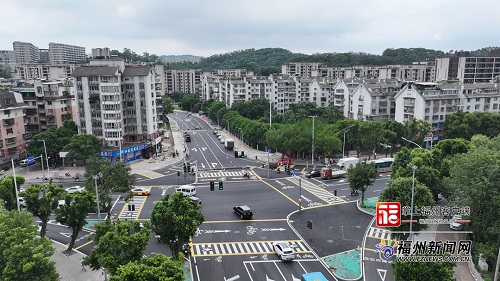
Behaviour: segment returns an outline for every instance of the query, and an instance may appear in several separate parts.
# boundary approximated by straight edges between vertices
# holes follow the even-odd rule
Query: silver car
[[[295,256],[294,254],[294,250],[290,247],[288,243],[283,241],[278,241],[272,244],[276,253],[280,258],[283,261],[288,261],[293,260]]]

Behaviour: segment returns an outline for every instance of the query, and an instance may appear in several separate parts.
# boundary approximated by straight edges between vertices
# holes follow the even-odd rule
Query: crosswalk
[[[305,180],[302,180],[301,184],[301,188],[313,194],[324,201],[330,204],[335,204],[347,202],[347,201],[339,197],[334,195],[334,194],[323,188],[315,185]],[[289,178],[286,179],[290,181],[296,183],[293,179]]]
[[[122,220],[137,220],[143,205],[147,198],[147,196],[133,196],[123,208],[119,215],[119,219]]]
[[[166,175],[157,172],[145,170],[138,170],[134,172],[134,173],[140,176],[150,179],[154,179],[159,178],[164,176]]]
[[[210,256],[233,255],[260,254],[270,254],[275,253],[273,246],[274,241],[255,241],[253,242],[240,242],[218,243],[193,243],[192,246],[194,256]],[[300,240],[289,240],[291,241],[286,241],[295,252],[296,254],[300,254],[311,253],[311,252],[304,243]]]
[[[390,232],[387,231],[387,230],[379,228],[370,227],[367,237],[369,237],[381,239],[390,239]]]
[[[223,171],[219,172],[199,172],[198,175],[199,178],[208,178],[227,177],[244,177],[242,176],[246,173],[249,173],[251,178],[253,176],[253,172],[249,171]]]

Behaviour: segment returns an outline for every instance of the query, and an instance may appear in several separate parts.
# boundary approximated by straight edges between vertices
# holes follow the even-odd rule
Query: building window
[[[476,110],[480,108],[480,105],[475,105],[475,108]]]
[[[7,135],[12,134],[13,134],[13,129],[11,128],[7,128],[6,131]]]

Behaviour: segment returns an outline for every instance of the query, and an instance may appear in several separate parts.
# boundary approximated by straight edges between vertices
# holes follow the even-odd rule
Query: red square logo
[[[378,202],[376,205],[376,225],[379,227],[399,227],[401,223],[401,204],[398,202]]]

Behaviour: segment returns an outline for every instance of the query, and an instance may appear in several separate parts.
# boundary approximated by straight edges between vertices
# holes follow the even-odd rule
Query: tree
[[[175,260],[162,254],[157,254],[152,257],[142,257],[141,260],[133,261],[119,267],[115,274],[111,276],[110,281],[134,280],[143,281],[180,281],[184,280],[184,274],[180,260]]]
[[[165,96],[162,101],[162,107],[164,115],[175,112],[174,111],[174,101],[170,98]]]
[[[114,164],[110,164],[108,160],[99,156],[88,159],[85,168],[85,186],[95,186],[94,176],[100,175],[97,179],[101,209],[107,213],[107,218],[110,219],[111,205],[112,203],[111,192],[128,192],[135,179],[131,174],[131,169],[129,165],[124,162],[118,162]]]
[[[97,270],[103,267],[108,272],[114,275],[117,271],[119,267],[135,261],[140,261],[144,251],[147,247],[148,242],[151,236],[151,232],[149,228],[149,222],[145,221],[141,223],[137,221],[132,222],[126,221],[111,222],[107,220],[96,226],[96,233],[94,237],[96,248],[91,250],[90,254],[82,260],[82,264],[90,266],[93,270]]]
[[[468,140],[470,140],[472,136],[476,133],[475,130],[480,126],[480,122],[479,118],[475,115],[461,111],[459,111],[447,116],[443,126],[444,131],[448,139],[449,138],[462,138]]]
[[[54,250],[49,240],[45,238],[36,238],[36,226],[33,225],[33,217],[26,212],[20,212],[14,211],[10,212],[0,211],[0,272],[1,280],[33,280],[52,281],[59,280],[59,276],[55,268],[55,262],[50,260]]]
[[[72,120],[70,119],[66,119],[68,120],[64,120],[63,124],[63,128],[66,128],[70,132],[74,134],[78,134],[78,127],[76,123]]]
[[[379,196],[379,202],[400,202],[402,207],[411,207],[412,181],[412,177],[400,177],[391,179],[386,187],[382,191]],[[434,206],[434,201],[432,195],[429,189],[415,180],[414,193],[414,210],[419,210],[424,206]],[[394,228],[388,228],[392,231],[409,231],[409,223],[402,223],[401,226]],[[426,224],[413,223],[412,227],[412,231],[421,231],[427,228]],[[398,232],[392,234],[399,240],[403,240],[403,234]],[[410,220],[410,214],[406,215],[402,213],[401,220]],[[425,219],[428,216],[420,215],[419,218]]]
[[[67,158],[71,159],[86,160],[89,158],[99,156],[101,146],[101,142],[94,135],[88,134],[77,134],[72,137],[70,141],[63,149],[68,152]]]
[[[17,210],[16,192],[15,189],[14,179],[13,175],[9,175],[3,179],[0,180],[0,198],[3,202],[4,203],[4,207],[7,211],[16,210]],[[25,183],[25,178],[21,176],[16,176],[16,181],[18,188],[23,184]]]
[[[393,264],[393,273],[396,281],[418,281],[422,280],[431,281],[453,281],[453,268],[456,264],[449,262],[397,262]]]
[[[93,195],[85,190],[84,191],[72,194],[66,193],[64,198],[65,204],[56,209],[56,221],[71,228],[72,229],[71,240],[66,251],[65,252],[69,254],[72,252],[73,246],[77,237],[79,232],[82,230],[86,223],[86,218],[89,212],[92,210],[95,203],[95,199]]]
[[[24,194],[24,198],[26,201],[27,210],[37,217],[41,220],[41,225],[40,236],[45,237],[47,224],[51,214],[56,210],[58,205],[58,201],[63,198],[64,191],[62,185],[58,185],[50,183],[48,184],[36,184],[32,185],[25,190]],[[42,195],[40,198],[40,193]]]
[[[181,193],[174,193],[171,199],[169,195],[165,196],[161,201],[157,202],[152,212],[151,221],[155,233],[160,236],[160,242],[168,244],[174,258],[177,259],[182,245],[189,242],[191,237],[195,234],[198,227],[204,220],[204,216],[200,211],[200,206],[197,204],[192,204],[188,198],[184,198]]]
[[[347,170],[347,177],[351,190],[359,190],[362,192],[361,203],[364,206],[364,194],[368,187],[372,186],[377,177],[379,176],[374,163],[370,163],[363,161],[355,165],[351,165]]]

